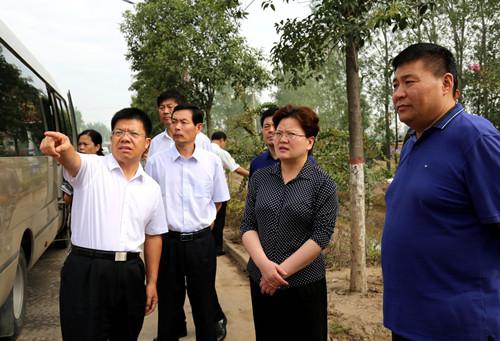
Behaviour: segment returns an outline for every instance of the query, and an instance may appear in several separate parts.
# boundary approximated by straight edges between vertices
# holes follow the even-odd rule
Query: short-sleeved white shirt
[[[156,235],[168,232],[162,200],[161,191],[158,185],[151,177],[146,174],[140,165],[134,177],[128,181],[116,160],[111,153],[103,157],[95,155],[79,154],[81,159],[81,166],[76,177],[71,177],[66,171],[64,175],[74,188],[72,207],[72,214],[71,227],[72,233],[71,240],[74,245],[98,250],[139,252],[145,239],[145,234]]]
[[[236,162],[232,156],[231,157],[230,153],[223,149],[217,144],[215,143],[211,143],[212,152],[216,154],[221,160],[222,162],[223,168],[228,170],[231,172],[233,172],[240,167]]]
[[[174,144],[174,140],[169,136],[165,130],[154,137],[151,141],[148,152],[148,158],[160,151],[166,150],[170,148]],[[199,132],[196,136],[195,142],[196,146],[200,147],[206,150],[211,150],[211,142],[207,136],[203,133]]]
[[[146,172],[160,184],[169,230],[181,232],[194,232],[210,226],[215,219],[216,215],[215,203],[227,201],[230,197],[226,180],[220,159],[212,152],[196,147],[193,155],[189,158],[182,158],[174,144],[170,149],[155,154],[147,161]]]

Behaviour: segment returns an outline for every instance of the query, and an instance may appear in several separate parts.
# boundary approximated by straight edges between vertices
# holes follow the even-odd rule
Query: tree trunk
[[[389,47],[387,33],[385,29],[383,30],[384,44],[384,107],[385,131],[385,144],[384,149],[386,160],[386,164],[387,170],[391,171],[391,136],[390,121],[391,113],[389,110],[390,102],[390,77],[391,73],[390,64]]]
[[[349,119],[349,136],[350,172],[350,205],[351,227],[351,269],[350,290],[354,292],[367,292],[366,265],[365,240],[365,204],[364,171],[363,130],[360,106],[360,86],[358,56],[358,47],[353,40],[348,38],[346,45],[346,80],[347,96]]]
[[[205,116],[206,124],[206,133],[209,138],[210,138],[212,133],[213,133],[213,124],[212,119],[211,110],[213,106],[214,93],[213,91],[209,91],[207,95],[207,101],[205,110],[206,118]]]
[[[213,127],[212,126],[211,108],[210,108],[206,110],[206,118],[205,116],[206,122],[206,133],[209,138],[211,137]]]

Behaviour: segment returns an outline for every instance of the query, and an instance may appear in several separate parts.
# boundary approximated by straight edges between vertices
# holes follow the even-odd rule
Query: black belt
[[[112,260],[118,262],[122,262],[134,259],[138,259],[140,257],[140,253],[136,252],[120,252],[100,250],[85,248],[73,245],[71,249],[71,253],[92,258],[96,258]]]
[[[187,232],[169,231],[166,236],[182,241],[180,242],[185,242],[192,241],[198,239],[202,237],[206,234],[210,232],[210,228],[206,226],[206,228],[193,232]]]

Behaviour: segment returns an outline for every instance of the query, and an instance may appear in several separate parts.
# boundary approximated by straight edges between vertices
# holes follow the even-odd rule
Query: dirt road
[[[59,276],[61,267],[67,254],[67,250],[49,249],[30,272],[28,276],[29,285],[26,292],[27,298],[27,308],[25,325],[17,341],[56,341],[61,339],[59,320],[58,294],[59,288]],[[251,306],[248,281],[244,273],[226,256],[218,257],[217,289],[221,305],[228,318],[228,334],[225,340],[230,341],[249,341],[255,339],[253,329]],[[156,335],[156,314],[146,318],[139,340],[144,341],[151,341]],[[181,341],[195,341],[194,330],[188,302],[185,309],[188,316],[188,336]]]
[[[222,307],[228,319],[227,331],[228,333],[224,341],[248,341],[255,340],[252,315],[249,284],[248,280],[244,273],[238,269],[227,256],[217,257],[218,263],[216,285],[218,296]],[[157,316],[156,311],[153,315],[146,317],[143,328],[138,341],[152,341],[156,335],[157,321]],[[193,322],[191,316],[191,311],[188,300],[186,300],[185,310],[188,323],[188,333],[187,337],[181,339],[181,341],[195,341],[194,328]]]

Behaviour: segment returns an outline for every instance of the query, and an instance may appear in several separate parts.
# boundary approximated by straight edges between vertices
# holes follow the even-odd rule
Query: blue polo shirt
[[[251,161],[250,166],[249,174],[251,177],[253,173],[259,169],[268,167],[273,165],[277,163],[279,163],[279,159],[274,159],[271,155],[269,151],[270,150],[265,150]],[[316,164],[316,162],[313,156],[309,154],[308,159],[308,160],[314,164]]]
[[[458,104],[435,125],[423,132],[419,139],[413,134],[403,148],[399,165],[394,178],[386,193],[386,219],[382,239],[382,266],[384,281],[384,325],[395,333],[412,340],[453,341],[462,340],[487,340],[489,335],[500,341],[500,230],[493,224],[500,221],[500,135],[497,129],[484,118],[466,113],[462,105]]]

